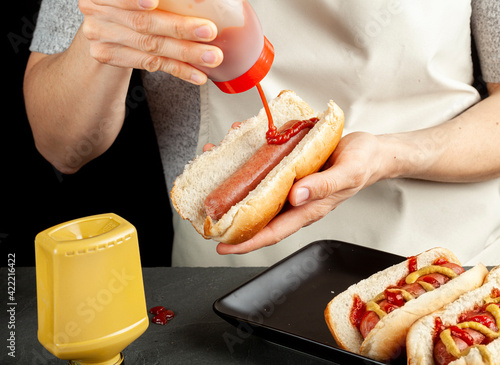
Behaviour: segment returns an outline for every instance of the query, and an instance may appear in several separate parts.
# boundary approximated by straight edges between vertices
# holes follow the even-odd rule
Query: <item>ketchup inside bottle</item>
[[[298,121],[289,128],[283,131],[279,131],[274,124],[272,116],[264,93],[260,83],[257,83],[256,86],[263,104],[268,120],[268,130],[266,134],[266,139],[268,144],[283,144],[289,140],[303,129],[306,128],[312,128],[319,119],[317,118],[313,118],[306,120]]]

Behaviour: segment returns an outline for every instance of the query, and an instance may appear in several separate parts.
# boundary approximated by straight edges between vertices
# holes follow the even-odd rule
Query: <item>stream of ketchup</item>
[[[304,120],[298,121],[289,128],[283,131],[279,131],[274,124],[271,112],[270,111],[268,103],[260,83],[257,83],[256,86],[263,104],[268,120],[268,130],[266,134],[266,139],[268,144],[283,144],[288,141],[292,137],[298,133],[305,128],[312,128],[318,120],[318,118],[312,118],[308,120]]]

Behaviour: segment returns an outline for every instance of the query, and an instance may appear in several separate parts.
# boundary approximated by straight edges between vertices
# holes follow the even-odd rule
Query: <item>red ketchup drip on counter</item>
[[[167,309],[163,306],[155,306],[149,310],[149,313],[153,314],[154,316],[151,321],[153,323],[160,325],[166,325],[169,321],[173,319],[175,315],[173,311],[169,309]]]
[[[268,130],[266,134],[267,144],[283,144],[289,140],[303,129],[308,128],[312,128],[319,119],[317,118],[313,118],[306,120],[298,121],[289,128],[283,131],[279,132],[274,124],[273,119],[265,95],[261,86],[258,82],[256,86],[263,104],[268,120]]]

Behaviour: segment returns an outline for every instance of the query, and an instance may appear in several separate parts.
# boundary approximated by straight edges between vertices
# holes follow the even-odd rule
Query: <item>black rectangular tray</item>
[[[272,342],[341,364],[383,364],[339,348],[331,335],[324,318],[324,310],[331,299],[351,285],[369,276],[374,273],[406,259],[400,256],[360,246],[338,241],[325,240],[314,242],[274,265],[246,283],[215,301],[213,307],[215,313],[228,322],[245,330],[251,329],[251,333]],[[390,363],[406,364],[406,358]]]

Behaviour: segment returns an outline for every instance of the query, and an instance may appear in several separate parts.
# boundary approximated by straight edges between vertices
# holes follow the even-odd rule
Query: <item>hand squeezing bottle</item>
[[[210,43],[220,48],[224,55],[224,60],[217,68],[196,67],[207,74],[207,75],[222,92],[233,94],[244,92],[256,86],[268,74],[274,59],[274,49],[272,45],[263,34],[260,22],[252,7],[247,0],[159,0],[158,9],[167,11],[181,15],[191,16],[209,19],[214,22],[218,30],[218,34],[215,40]]]

